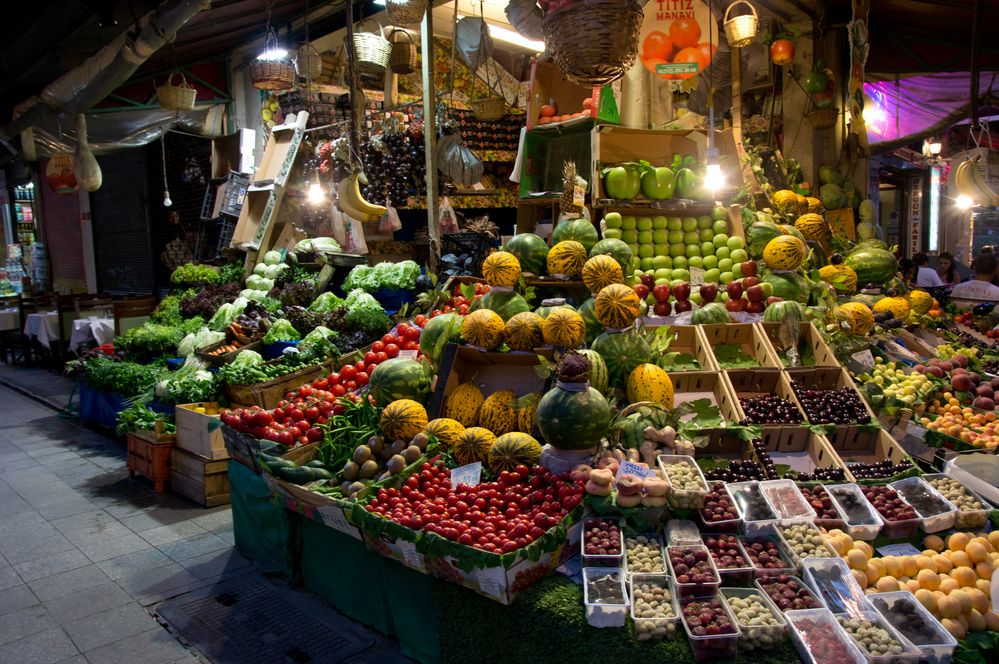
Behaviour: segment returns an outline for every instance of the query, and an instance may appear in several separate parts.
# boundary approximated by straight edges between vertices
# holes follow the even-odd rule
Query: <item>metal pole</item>
[[[440,230],[437,195],[438,179],[436,151],[436,98],[434,69],[433,17],[432,19],[433,3],[428,3],[421,29],[421,44],[425,150],[426,170],[428,233],[430,242],[429,267],[431,271],[436,271],[437,256],[440,246]]]

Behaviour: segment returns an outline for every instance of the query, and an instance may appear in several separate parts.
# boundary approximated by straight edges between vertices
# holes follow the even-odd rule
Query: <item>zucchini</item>
[[[304,484],[313,481],[312,474],[312,469],[295,466],[293,467],[284,467],[275,469],[274,475],[280,479],[296,484]]]
[[[315,468],[324,470],[328,470],[327,466],[321,461],[317,459],[315,459],[305,464],[305,466],[311,468]]]

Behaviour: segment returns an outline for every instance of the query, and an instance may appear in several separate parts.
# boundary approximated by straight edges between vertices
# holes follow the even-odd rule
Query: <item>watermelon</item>
[[[749,226],[746,230],[747,247],[751,257],[755,259],[762,258],[764,249],[771,240],[783,234],[776,224],[764,221],[756,221]]]
[[[693,312],[691,322],[696,325],[705,324],[726,324],[732,321],[724,305],[717,302],[712,302],[701,307]]]
[[[822,184],[831,184],[840,185],[843,181],[843,176],[835,167],[827,165],[822,165],[819,169],[819,179]]]
[[[857,273],[859,287],[863,288],[869,284],[882,284],[887,282],[895,276],[898,270],[896,258],[891,252],[871,246],[865,246],[852,252],[846,256],[844,264],[853,269]]]
[[[538,275],[544,274],[549,247],[541,237],[532,233],[523,233],[514,236],[505,246],[505,250],[517,257],[521,265],[523,272]]]
[[[583,218],[576,218],[572,219],[562,219],[556,226],[552,234],[552,245],[568,240],[576,241],[583,245],[587,253],[597,244],[599,239],[596,227],[589,221]]]
[[[605,392],[608,386],[608,373],[607,366],[602,356],[592,349],[585,349],[577,351],[579,354],[584,355],[591,361],[590,386],[596,389],[601,393]]]
[[[820,199],[826,210],[833,210],[845,208],[848,202],[847,197],[842,188],[836,184],[823,184],[820,189]]]
[[[623,386],[628,376],[638,365],[650,361],[651,349],[644,337],[635,329],[630,329],[623,332],[617,333],[605,332],[596,338],[592,344],[591,348],[602,356],[607,366],[610,386]]]
[[[796,272],[769,272],[762,278],[762,282],[771,284],[774,290],[773,295],[781,298],[785,300],[790,300],[799,302],[803,304],[807,302],[809,294],[808,284],[802,276]]]
[[[887,245],[881,240],[872,237],[861,241],[855,244],[852,251],[857,251],[864,248],[874,248],[883,250],[887,250]]]
[[[575,311],[575,308],[565,302],[565,298],[552,298],[543,300],[540,307],[536,309],[534,313],[538,314],[542,319],[546,318],[551,311],[557,308],[567,308]]]
[[[494,288],[484,295],[481,299],[479,308],[490,309],[499,315],[505,322],[517,314],[523,312],[530,311],[530,307],[522,296],[513,291],[500,291]]]
[[[591,386],[582,391],[571,391],[556,385],[545,394],[538,404],[536,414],[536,424],[546,442],[554,448],[562,450],[584,450],[597,446],[609,429],[611,417],[611,410],[606,400],[598,390]]]
[[[416,360],[400,358],[392,358],[377,365],[369,377],[369,394],[375,399],[376,405],[385,406],[397,400],[406,399],[421,402],[430,388],[429,377],[426,365]]]
[[[625,275],[631,274],[633,253],[630,247],[623,240],[610,238],[597,242],[589,251],[589,258],[598,255],[609,255],[615,259],[621,267]]]
[[[793,320],[800,324],[804,324],[806,320],[805,310],[801,304],[797,301],[785,300],[767,306],[764,313],[764,322],[775,323],[780,323],[786,320]]]
[[[598,336],[604,332],[604,326],[597,320],[594,312],[595,304],[595,298],[591,297],[582,303],[578,310],[586,325],[585,339],[586,343],[591,344]]]
[[[420,338],[420,351],[437,366],[440,362],[444,351],[448,343],[458,343],[460,339],[462,316],[454,313],[446,313],[431,318],[423,328]]]

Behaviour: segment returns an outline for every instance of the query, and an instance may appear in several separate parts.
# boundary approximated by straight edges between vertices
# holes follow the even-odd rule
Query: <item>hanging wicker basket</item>
[[[829,129],[836,126],[839,115],[839,109],[835,107],[828,107],[811,111],[806,116],[814,129],[819,130]]]
[[[253,87],[263,90],[288,90],[293,87],[295,79],[295,68],[290,64],[283,61],[255,60],[250,63],[250,75]]]
[[[411,74],[416,70],[417,60],[417,48],[411,34],[404,30],[393,30],[389,37],[391,48],[389,63],[389,67],[392,72],[399,75]],[[397,38],[397,34],[402,36]]]
[[[744,47],[752,43],[756,36],[759,22],[756,10],[747,0],[735,0],[726,10],[724,17],[724,27],[727,40],[731,47]],[[733,8],[740,4],[750,8],[751,14],[729,17]]]
[[[322,74],[323,65],[321,56],[311,43],[306,43],[299,48],[295,62],[295,66],[298,76],[309,81],[316,81]]]
[[[426,12],[427,6],[426,0],[386,0],[385,7],[388,15],[393,25],[410,26],[420,25]]]
[[[482,99],[472,100],[469,102],[474,116],[477,120],[485,122],[497,121],[506,115],[507,107],[505,99],[498,97],[488,97]]]
[[[157,96],[161,107],[167,110],[186,111],[194,109],[197,91],[188,84],[184,75],[178,72],[172,72],[163,85],[156,88]],[[180,75],[180,84],[175,86],[172,82],[175,75]]]
[[[573,4],[545,15],[542,24],[545,41],[557,67],[566,78],[584,85],[602,85],[620,79],[632,65],[637,55],[639,30],[644,16],[642,3],[635,0],[581,0]]]
[[[388,64],[391,52],[391,44],[384,36],[384,29],[379,26],[381,31],[377,34],[373,32],[355,32],[353,38],[356,67],[361,72],[378,74],[383,72]]]

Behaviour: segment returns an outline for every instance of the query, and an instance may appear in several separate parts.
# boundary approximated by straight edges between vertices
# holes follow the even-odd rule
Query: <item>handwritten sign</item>
[[[705,270],[702,268],[694,267],[690,267],[689,270],[690,275],[689,282],[691,286],[698,286],[704,284],[704,276]]]
[[[899,544],[893,544],[877,547],[877,551],[883,556],[903,556],[918,555],[922,552],[910,543],[901,543]]]
[[[363,540],[361,534],[358,528],[347,521],[345,514],[342,508],[336,505],[324,505],[317,508],[324,525],[340,532],[351,536],[359,540]]]
[[[403,359],[416,360],[417,358],[418,351],[414,350],[402,350],[398,352],[398,357]]]
[[[859,365],[861,372],[871,371],[875,365],[875,360],[870,350],[865,350],[852,354],[851,358]]]
[[[624,475],[632,475],[644,479],[650,477],[657,477],[658,475],[657,470],[648,468],[628,461],[625,461],[619,464],[619,469],[615,478],[615,482]]]
[[[474,462],[451,470],[450,482],[452,487],[456,487],[462,483],[472,486],[479,484],[481,479],[482,462]]]

